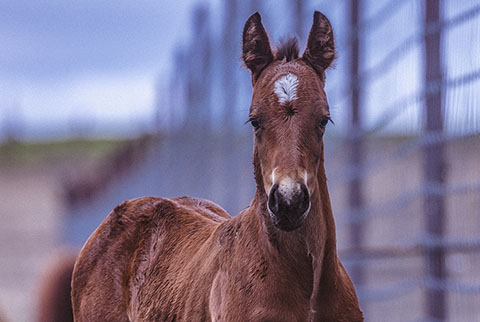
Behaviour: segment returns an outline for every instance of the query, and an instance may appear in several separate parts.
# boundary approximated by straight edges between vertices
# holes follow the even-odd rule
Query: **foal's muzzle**
[[[302,226],[310,210],[310,199],[308,190],[305,184],[296,184],[292,186],[285,186],[277,184],[274,184],[270,191],[268,199],[268,211],[274,225],[278,228],[284,231],[292,231]]]

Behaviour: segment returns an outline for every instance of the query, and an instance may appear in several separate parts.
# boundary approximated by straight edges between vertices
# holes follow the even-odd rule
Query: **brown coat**
[[[296,321],[359,322],[363,319],[353,285],[337,255],[335,228],[327,187],[323,155],[323,135],[329,115],[324,89],[324,71],[334,59],[333,34],[327,18],[316,11],[306,50],[301,59],[294,42],[288,43],[273,55],[258,12],[246,22],[243,37],[243,60],[252,73],[254,89],[250,119],[255,129],[254,167],[257,192],[249,208],[232,219],[223,209],[209,201],[186,197],[168,199],[151,197],[130,200],[116,207],[89,239],[78,257],[73,274],[72,289],[73,310],[76,322],[113,321],[251,321],[292,322]],[[279,104],[272,83],[289,73],[295,74],[298,79],[292,101],[287,105]],[[308,210],[294,217],[296,202],[303,207],[308,204]],[[288,200],[281,199],[284,191],[289,191]],[[291,183],[278,190],[283,181]],[[296,192],[292,187],[303,187]]]

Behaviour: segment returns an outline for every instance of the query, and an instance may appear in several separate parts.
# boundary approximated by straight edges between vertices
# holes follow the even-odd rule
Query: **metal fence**
[[[345,162],[329,177],[334,203],[343,204],[343,211],[337,212],[337,226],[340,237],[341,254],[354,280],[368,321],[480,321],[480,271],[476,268],[480,260],[480,168],[479,164],[480,132],[478,114],[480,79],[480,65],[473,60],[460,62],[455,52],[467,50],[478,51],[478,45],[458,45],[457,37],[473,39],[478,36],[480,16],[480,2],[463,3],[462,8],[452,8],[459,2],[434,0],[414,1],[388,1],[369,18],[360,19],[366,1],[352,0],[341,4],[350,17],[343,47],[348,50],[349,69],[346,78],[346,89],[334,98],[341,107],[348,111],[346,138],[335,146],[330,159],[344,158]],[[374,96],[375,82],[384,82],[392,72],[403,75],[399,68],[415,74],[418,86],[411,86],[413,92],[400,88],[391,88],[387,90],[395,99],[369,100],[368,96]],[[370,53],[364,48],[382,33],[382,29],[391,31],[388,41],[392,49]],[[403,118],[400,123],[414,123],[410,130],[392,130],[403,139],[393,140],[391,127],[407,112],[416,116]],[[399,29],[408,36],[396,34],[398,18],[393,17],[402,11],[410,17],[400,19],[405,26]],[[366,115],[373,102],[377,104],[387,101],[385,105],[374,107],[383,111],[374,117]],[[421,68],[411,68],[412,64]]]

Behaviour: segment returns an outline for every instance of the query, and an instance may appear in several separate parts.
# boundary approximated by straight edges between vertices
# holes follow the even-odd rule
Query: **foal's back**
[[[158,321],[175,321],[180,319],[172,312],[188,312],[200,320],[208,320],[205,304],[208,300],[209,287],[202,287],[211,283],[216,260],[213,237],[216,227],[230,217],[222,208],[207,200],[185,197],[170,199],[147,197],[127,201],[116,207],[88,240],[77,260],[74,271],[72,298],[76,322],[91,321],[133,321],[137,320]],[[193,289],[197,290],[196,296],[188,296]],[[198,289],[205,290],[204,294],[198,293]]]

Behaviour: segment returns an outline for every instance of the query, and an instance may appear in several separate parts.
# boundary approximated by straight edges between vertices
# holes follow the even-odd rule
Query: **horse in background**
[[[41,277],[38,293],[36,297],[37,301],[36,305],[35,318],[35,322],[73,322],[73,314],[71,298],[71,282],[73,270],[78,251],[70,250],[56,250],[48,261],[48,265],[44,273]]]
[[[1,309],[0,307],[0,322],[7,322],[6,318],[5,317],[2,310]]]
[[[55,251],[49,260],[46,268],[40,277],[39,285],[34,297],[35,301],[32,306],[34,308],[33,317],[33,321],[40,322],[74,322],[71,298],[71,280],[74,266],[78,251],[64,249]],[[5,316],[0,306],[0,322],[5,322],[9,321]]]
[[[254,133],[254,150],[253,157],[256,192],[249,208],[232,218],[220,207],[210,201],[188,197],[171,198],[147,197],[127,201],[116,207],[90,237],[77,258],[72,279],[72,298],[75,321],[290,321],[356,322],[364,321],[354,287],[337,254],[335,226],[325,176],[323,135],[330,120],[329,107],[324,89],[325,71],[335,59],[334,37],[331,24],[323,14],[315,12],[305,51],[300,58],[296,40],[288,40],[274,52],[258,12],[248,19],[243,30],[242,59],[252,76],[253,94],[249,117]]]

